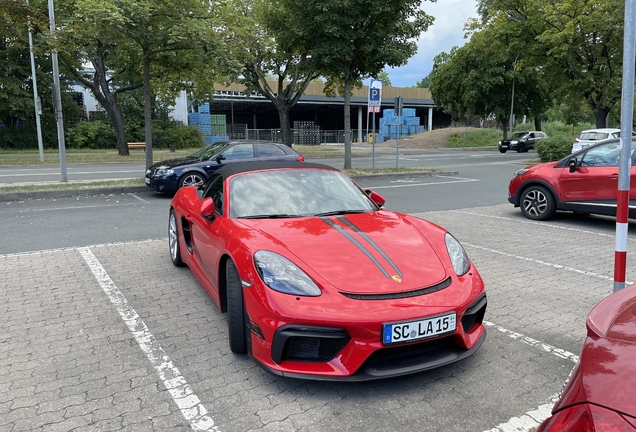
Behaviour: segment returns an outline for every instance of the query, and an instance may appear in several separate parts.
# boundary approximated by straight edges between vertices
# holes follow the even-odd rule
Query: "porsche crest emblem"
[[[393,277],[392,275],[392,278],[395,282],[400,283],[401,283],[402,280],[401,279],[398,275],[394,275]]]

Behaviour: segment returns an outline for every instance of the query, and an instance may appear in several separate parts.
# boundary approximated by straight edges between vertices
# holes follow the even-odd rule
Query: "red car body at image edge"
[[[569,380],[552,412],[552,416],[542,423],[536,432],[627,432],[636,430],[636,285],[632,285],[608,296],[593,308],[587,319],[587,335],[579,362],[570,376]]]
[[[328,166],[304,163],[237,164],[219,169],[204,188],[186,187],[179,190],[171,202],[169,230],[170,255],[174,265],[187,265],[223,313],[227,312],[229,345],[234,353],[248,352],[259,365],[273,374],[300,378],[359,381],[408,374],[452,363],[474,354],[487,335],[482,324],[487,302],[483,281],[461,246],[446,230],[422,219],[381,209],[384,199],[375,192],[363,191],[346,175]]]

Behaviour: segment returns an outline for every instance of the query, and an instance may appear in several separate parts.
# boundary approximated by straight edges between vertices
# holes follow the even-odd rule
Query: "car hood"
[[[580,370],[583,387],[588,401],[636,417],[636,403],[633,396],[636,385],[636,334],[636,294],[636,287],[631,287],[632,297],[617,307],[618,312],[612,321],[612,313],[608,318],[612,322],[604,338],[588,337],[582,353]]]
[[[431,286],[443,281],[449,276],[442,262],[450,263],[448,257],[440,258],[422,233],[403,215],[390,212],[380,211],[340,216],[314,217],[295,219],[240,219],[244,224],[268,237],[272,245],[284,247],[289,253],[287,257],[303,268],[309,267],[315,272],[340,291],[353,294],[375,294],[398,293]],[[430,230],[440,237],[443,244],[443,232],[437,228]]]
[[[200,161],[200,159],[195,157],[188,156],[186,157],[178,158],[167,160],[162,161],[154,164],[149,168],[155,169],[161,166],[169,168],[174,168],[179,166],[192,164]]]

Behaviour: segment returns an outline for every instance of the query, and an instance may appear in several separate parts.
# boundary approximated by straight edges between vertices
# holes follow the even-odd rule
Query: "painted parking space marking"
[[[468,243],[462,243],[463,245],[509,257],[518,259],[539,264],[544,265],[555,268],[569,271],[610,281],[614,280],[613,276],[608,276],[599,274],[586,270],[575,269],[575,268],[559,264],[556,264],[544,261],[522,256],[511,254],[505,252]],[[626,284],[633,284],[634,282],[625,281]]]
[[[446,178],[455,179],[450,181],[432,182],[412,183],[396,185],[374,186],[373,189],[382,189],[397,188],[419,186],[431,186],[447,184],[463,183],[474,182],[478,182],[481,180],[468,178],[441,176],[432,176],[438,178]]]
[[[497,216],[465,211],[457,210],[450,210],[452,212],[495,219],[502,220],[510,221],[516,223],[520,223],[533,225],[537,225],[542,227],[546,227],[587,234],[591,234],[603,237],[615,238],[615,234],[610,234],[581,229],[562,226],[552,224],[548,223],[528,220]],[[636,238],[632,238],[628,237],[627,240],[636,241]]]
[[[142,202],[149,202],[149,201],[142,198],[137,195],[138,194],[132,193],[128,193],[126,194]]]
[[[76,248],[84,259],[101,287],[138,343],[140,347],[158,374],[163,384],[193,430],[198,431],[219,431],[211,417],[207,415],[208,411],[194,392],[145,324],[109,276],[101,264],[88,247]]]

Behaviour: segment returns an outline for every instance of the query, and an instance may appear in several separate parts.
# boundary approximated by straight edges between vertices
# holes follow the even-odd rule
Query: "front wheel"
[[[247,352],[246,329],[246,324],[241,281],[235,265],[232,260],[228,259],[226,263],[227,304],[228,316],[227,315],[228,328],[228,334],[230,350],[234,353],[243,354]]]
[[[500,153],[506,153],[507,149],[499,148]]]
[[[535,186],[531,186],[522,193],[520,206],[523,214],[526,217],[533,220],[545,220],[550,218],[556,213],[556,204],[553,196],[545,187],[536,185]]]
[[[517,152],[520,153],[525,152],[526,147],[525,144],[519,143],[517,146]]]
[[[169,238],[168,236],[169,243],[169,247],[170,257],[172,262],[175,266],[180,267],[184,266],[184,263],[181,258],[181,254],[179,238],[178,231],[178,225],[175,210],[171,209],[169,217]]]
[[[190,186],[197,186],[197,187],[205,183],[205,178],[200,174],[196,172],[190,172],[185,174],[181,178],[179,182],[179,187]]]

